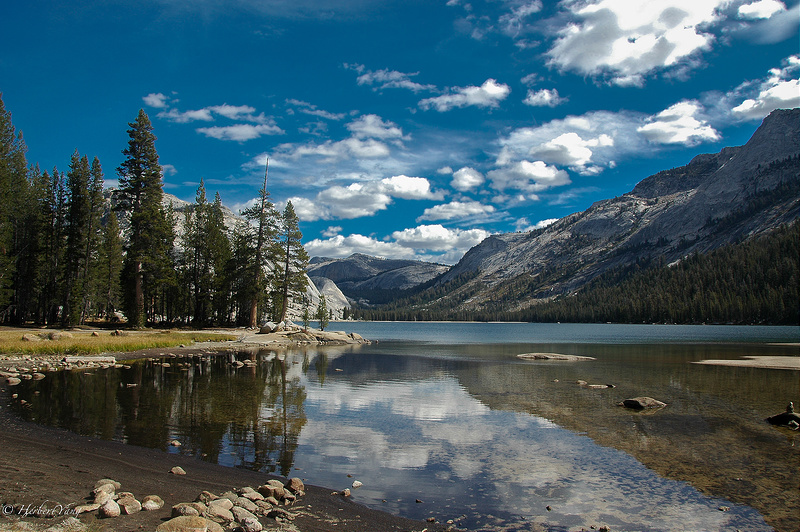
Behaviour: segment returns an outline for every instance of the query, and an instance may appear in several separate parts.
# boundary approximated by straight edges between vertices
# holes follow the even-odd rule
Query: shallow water
[[[524,324],[414,324],[347,323],[333,325],[380,341],[368,346],[296,349],[283,353],[248,351],[234,354],[238,360],[253,360],[253,367],[233,368],[227,356],[140,361],[129,369],[61,373],[37,382],[28,381],[20,392],[33,405],[22,412],[29,418],[100,437],[192,455],[229,466],[300,476],[311,483],[341,490],[357,479],[365,484],[352,497],[369,506],[417,518],[433,517],[472,530],[573,530],[608,524],[612,530],[797,530],[800,524],[797,495],[800,440],[797,433],[765,424],[764,418],[782,410],[790,399],[800,404],[797,371],[695,365],[692,361],[760,354],[798,356],[798,347],[765,344],[800,339],[799,328],[538,325]],[[615,406],[623,398],[647,394],[669,404],[658,412],[637,413]],[[584,362],[522,361],[515,355],[528,352],[555,352],[596,357]],[[575,384],[579,379],[592,384],[613,384],[615,388],[593,389]],[[179,449],[168,446],[173,438],[183,442]]]

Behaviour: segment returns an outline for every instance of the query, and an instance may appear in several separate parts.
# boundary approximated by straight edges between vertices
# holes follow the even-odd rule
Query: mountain
[[[726,148],[716,154],[698,155],[685,166],[660,172],[643,180],[630,192],[619,197],[597,202],[585,211],[570,215],[545,228],[533,232],[492,235],[467,252],[462,260],[434,282],[428,297],[420,296],[427,308],[446,309],[452,313],[478,311],[496,307],[499,301],[508,311],[521,310],[559,295],[572,293],[610,269],[657,257],[667,263],[674,263],[696,252],[702,253],[766,232],[800,217],[800,109],[773,111],[744,146]]]
[[[348,297],[363,304],[380,302],[397,297],[398,293],[414,288],[427,282],[448,271],[449,266],[413,260],[380,258],[361,254],[355,254],[343,259],[337,259],[316,257],[311,259],[307,273],[315,282],[325,280],[332,282]]]

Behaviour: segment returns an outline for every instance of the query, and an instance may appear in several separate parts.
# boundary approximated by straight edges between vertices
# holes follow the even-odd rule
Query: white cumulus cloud
[[[701,110],[700,104],[695,101],[683,101],[673,105],[648,119],[646,124],[636,130],[650,141],[663,144],[681,144],[692,146],[702,142],[718,140],[721,135],[703,119],[697,117]]]
[[[433,108],[440,112],[445,112],[457,108],[471,106],[495,108],[499,106],[499,103],[507,97],[511,90],[508,85],[500,83],[493,79],[488,79],[480,86],[471,86],[454,88],[450,93],[435,97],[425,99],[420,101],[419,106],[425,110]]]
[[[169,98],[165,95],[161,93],[151,93],[146,96],[142,98],[145,104],[151,107],[158,108],[165,108],[169,105],[167,102]]]
[[[218,126],[199,128],[196,131],[209,137],[221,140],[228,140],[242,142],[258,138],[264,135],[277,135],[285,133],[281,128],[274,124],[238,124],[229,126]]]
[[[501,191],[509,189],[532,193],[538,192],[554,187],[566,185],[571,183],[568,173],[564,170],[551,166],[540,160],[532,161],[523,160],[495,170],[490,171],[488,175],[494,188]]]
[[[644,76],[654,71],[668,67],[674,67],[689,60],[696,54],[709,48],[715,37],[705,29],[718,20],[719,10],[728,4],[730,0],[667,0],[639,2],[633,7],[629,0],[596,0],[596,1],[564,3],[574,19],[559,31],[554,46],[547,52],[549,64],[558,68],[594,76],[608,76],[612,82],[622,85],[641,85]]]
[[[446,251],[456,249],[465,251],[484,240],[490,233],[482,229],[469,229],[465,230],[456,228],[452,229],[446,228],[439,224],[425,225],[393,232],[391,236],[398,244],[404,247],[434,251]]]
[[[393,198],[413,200],[434,200],[441,199],[441,194],[432,191],[430,183],[426,178],[397,175],[377,181],[351,183],[347,186],[333,186],[319,192],[314,199],[296,197],[291,199],[300,220],[308,221],[342,219],[350,219],[371,216],[385,209],[393,202]]]
[[[773,110],[781,108],[791,108],[800,107],[800,79],[787,79],[796,74],[800,68],[800,56],[795,55],[787,58],[784,62],[784,68],[775,68],[770,70],[768,78],[759,84],[759,90],[758,95],[746,99],[732,109],[732,113],[735,117],[746,120],[762,119]]]
[[[483,184],[485,179],[482,173],[470,167],[462,167],[462,168],[454,172],[451,184],[457,190],[464,192],[471,190]]]
[[[561,97],[556,89],[543,89],[536,91],[528,90],[526,98],[523,101],[523,103],[530,106],[549,107],[555,107],[566,101],[566,99]]]
[[[738,14],[741,18],[748,19],[767,19],[771,17],[775,14],[786,10],[786,6],[781,2],[777,0],[759,0],[751,3],[739,6],[738,10]]]
[[[575,132],[567,132],[541,145],[532,147],[528,155],[547,162],[570,167],[582,168],[591,162],[593,153],[592,148],[613,146],[614,142],[610,136],[602,134],[595,138],[584,139]]]
[[[417,218],[417,222],[424,221],[450,220],[457,219],[472,218],[494,213],[496,209],[491,205],[485,205],[476,201],[453,201],[449,203],[437,205],[433,207],[425,209],[424,213]]]
[[[360,117],[347,125],[347,129],[357,138],[395,139],[403,139],[404,136],[401,128],[391,121],[385,121],[380,117],[374,114],[368,114]]]

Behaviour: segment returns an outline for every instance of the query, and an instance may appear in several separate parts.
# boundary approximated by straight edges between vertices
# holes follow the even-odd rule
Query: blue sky
[[[236,211],[252,201],[263,181],[265,159],[270,158],[269,189],[279,208],[290,198],[300,216],[305,246],[312,256],[344,257],[354,252],[453,263],[488,234],[531,229],[625,192],[651,173],[688,163],[694,155],[744,143],[772,109],[800,106],[799,9],[797,0],[563,0],[259,0],[87,0],[68,2],[33,0],[5,5],[0,23],[0,91],[17,129],[24,133],[30,163],[65,170],[74,149],[101,160],[108,185],[114,186],[127,139],[127,125],[143,107],[153,121],[167,192],[191,202],[202,177],[211,198],[218,190],[224,203]]]

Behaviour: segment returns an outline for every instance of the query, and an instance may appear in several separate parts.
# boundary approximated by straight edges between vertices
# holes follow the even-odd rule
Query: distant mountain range
[[[660,172],[643,180],[630,192],[619,197],[597,202],[585,211],[570,215],[545,228],[530,232],[492,235],[473,248],[453,267],[418,262],[378,259],[364,255],[354,255],[345,259],[313,259],[308,275],[331,280],[353,301],[380,303],[424,289],[428,291],[427,301],[434,301],[436,306],[479,312],[489,300],[496,301],[504,286],[520,286],[523,279],[530,290],[522,293],[509,290],[503,297],[508,310],[520,310],[562,294],[574,292],[596,277],[613,268],[656,257],[667,263],[674,263],[695,252],[705,253],[724,245],[768,232],[800,217],[800,108],[772,112],[744,146],[723,148],[719,153],[698,155],[686,166]]]

